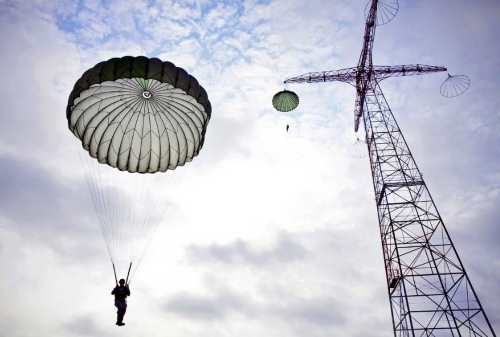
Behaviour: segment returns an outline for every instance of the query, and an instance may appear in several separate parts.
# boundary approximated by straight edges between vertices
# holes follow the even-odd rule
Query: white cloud
[[[0,74],[7,84],[0,93],[0,150],[3,176],[0,194],[0,261],[7,272],[0,280],[0,325],[10,336],[111,335],[255,336],[263,333],[274,337],[311,335],[380,336],[390,333],[391,325],[369,168],[364,147],[352,132],[353,88],[342,84],[293,86],[302,98],[298,109],[290,114],[277,114],[269,103],[273,94],[282,88],[282,79],[307,72],[355,66],[361,45],[364,3],[347,1],[313,1],[221,3],[205,1],[161,1],[74,2],[0,3],[0,36],[2,40]],[[498,188],[500,181],[498,46],[497,4],[491,1],[403,2],[394,22],[377,30],[374,60],[382,64],[426,63],[449,64],[451,69],[469,74],[474,87],[455,101],[439,98],[440,75],[410,79],[390,79],[381,83],[449,228],[471,278],[497,331],[500,323],[498,258]],[[71,87],[85,69],[104,59],[129,54],[161,57],[189,70],[207,90],[214,110],[203,150],[193,162],[161,177],[154,194],[170,205],[143,265],[133,281],[126,329],[115,330],[113,301],[109,293],[114,281],[97,226],[93,224],[90,210],[82,215],[74,204],[83,200],[83,178],[76,152],[81,149],[66,127],[65,106]],[[216,260],[224,255],[231,263]]]

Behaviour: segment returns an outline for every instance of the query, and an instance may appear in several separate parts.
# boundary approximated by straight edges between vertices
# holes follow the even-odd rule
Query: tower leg
[[[395,337],[497,337],[473,288],[453,243],[389,106],[377,82],[374,80],[369,82],[365,98],[365,108],[363,114],[365,133],[371,167],[381,238],[394,332]]]

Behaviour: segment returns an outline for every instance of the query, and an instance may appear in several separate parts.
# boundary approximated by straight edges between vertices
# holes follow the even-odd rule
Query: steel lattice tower
[[[372,51],[376,26],[390,21],[398,9],[396,0],[385,2],[372,0],[368,7],[363,46],[357,67],[333,71],[309,73],[288,79],[284,83],[307,83],[337,81],[348,83],[356,87],[357,94],[354,113],[354,127],[357,132],[362,117],[369,156],[376,202],[394,333],[395,337],[418,337],[422,336],[445,337],[497,337],[478,298],[446,228],[395,118],[380,87],[380,82],[388,77],[418,75],[434,72],[447,71],[445,67],[418,65],[388,66],[376,66],[372,64]]]

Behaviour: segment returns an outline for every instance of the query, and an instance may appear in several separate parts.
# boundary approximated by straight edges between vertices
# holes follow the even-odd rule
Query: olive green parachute
[[[206,92],[194,77],[172,63],[153,58],[125,56],[121,58],[113,58],[98,64],[86,71],[76,83],[69,97],[66,113],[69,128],[77,138],[81,140],[83,148],[101,163],[105,163],[122,171],[149,173],[174,169],[193,159],[201,150],[211,113],[211,106]]]
[[[282,112],[288,112],[294,110],[299,104],[299,99],[298,95],[294,92],[288,90],[284,90],[277,93],[273,96],[272,103],[275,109]]]

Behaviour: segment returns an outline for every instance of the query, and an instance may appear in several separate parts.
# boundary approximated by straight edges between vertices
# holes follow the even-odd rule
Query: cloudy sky
[[[83,0],[77,1],[0,1],[0,75],[6,83],[0,97],[0,337],[89,336],[182,336],[186,337],[255,336],[284,337],[315,336],[389,337],[392,328],[368,161],[364,145],[356,141],[352,123],[355,90],[342,83],[292,86],[302,99],[299,108],[290,114],[276,113],[269,102],[285,78],[311,71],[332,70],[356,65],[361,46],[365,1],[338,0],[224,1]],[[446,74],[384,80],[383,88],[492,323],[500,332],[500,79],[500,46],[500,2],[493,0],[402,0],[397,18],[377,30],[373,62],[382,65],[418,63],[447,66],[451,73],[467,73],[473,82],[469,92],[453,100],[439,96],[439,87]],[[134,277],[125,328],[117,329],[111,290],[115,280],[78,157],[79,143],[68,130],[65,112],[68,94],[84,70],[105,59],[126,55],[144,55],[171,61],[194,75],[208,92],[213,111],[202,152],[192,163],[163,175],[150,189],[163,216],[140,269]]]

